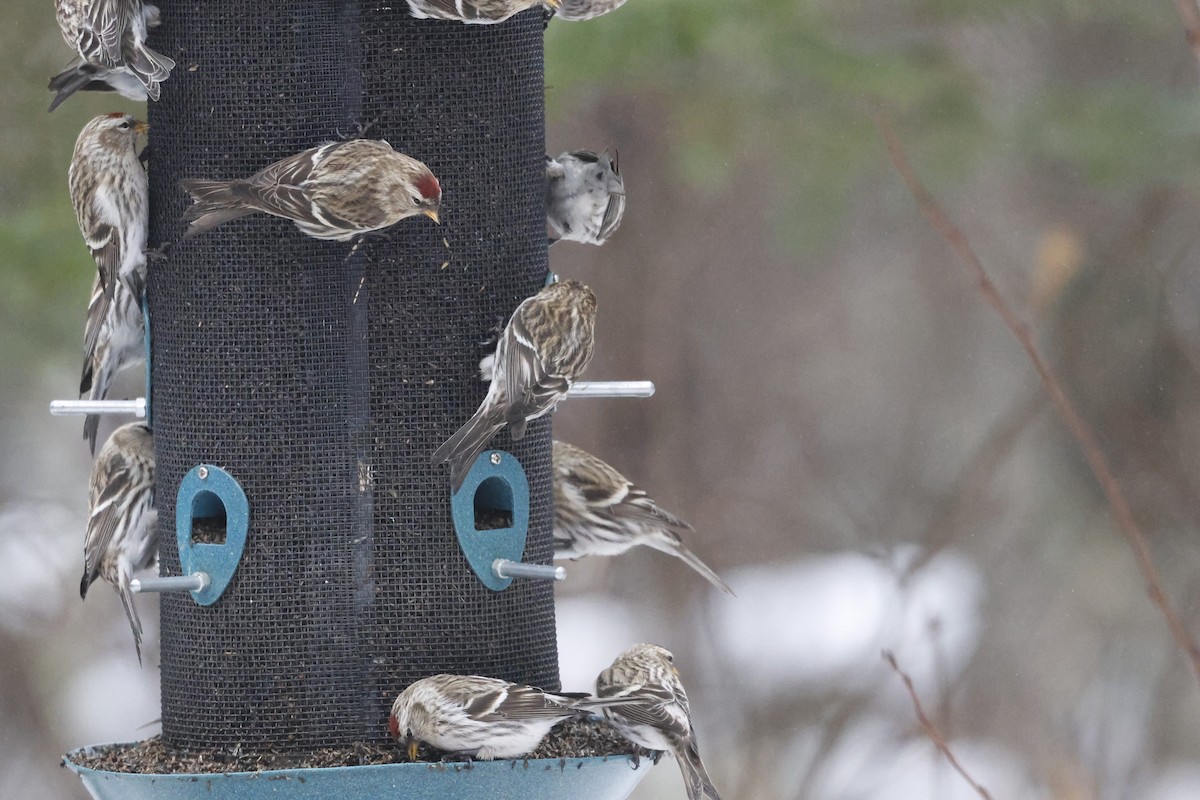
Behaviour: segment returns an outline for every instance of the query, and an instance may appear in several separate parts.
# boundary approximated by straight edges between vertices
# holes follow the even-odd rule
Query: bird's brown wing
[[[113,226],[101,223],[85,236],[85,240],[97,266],[100,283],[105,294],[111,299],[122,261],[122,249],[119,231]]]
[[[505,386],[510,405],[509,424],[514,425],[517,418],[523,420],[543,411],[562,397],[570,387],[569,381],[563,376],[550,373],[540,357],[534,339],[521,313],[522,308],[518,307],[505,331],[506,346],[503,353]]]
[[[139,472],[136,460],[120,452],[109,457],[100,467],[102,474],[94,478],[91,488],[90,513],[84,547],[85,557],[85,575],[89,583],[96,577],[102,556],[107,550],[115,531],[127,513],[134,500],[135,484]],[[141,474],[149,474],[144,470],[140,470]]]
[[[88,306],[84,335],[84,349],[85,353],[79,392],[83,394],[90,390],[93,376],[93,364],[100,332],[107,314],[111,300],[105,293],[101,283],[99,275],[94,280],[91,297]]]
[[[94,53],[102,65],[109,67],[116,67],[123,62],[121,47],[125,26],[126,14],[130,12],[127,0],[94,0],[88,6],[86,18],[80,32],[78,46],[81,53]]]
[[[566,698],[560,701],[537,688],[518,685],[512,685],[505,691],[504,695],[491,711],[489,716],[500,717],[511,719],[527,719],[553,717],[561,717],[573,713],[569,706],[565,704]]]
[[[294,220],[316,220],[319,209],[315,210],[311,199],[303,184],[311,178],[314,166],[322,160],[335,145],[324,145],[298,153],[275,162],[249,178],[245,183],[245,189],[256,204],[263,210]]]
[[[680,697],[668,687],[651,684],[639,684],[630,686],[613,685],[598,687],[597,695],[602,698],[623,696],[633,701],[615,708],[615,713],[634,723],[648,725],[670,735],[682,738],[689,735],[691,728],[685,697]]]

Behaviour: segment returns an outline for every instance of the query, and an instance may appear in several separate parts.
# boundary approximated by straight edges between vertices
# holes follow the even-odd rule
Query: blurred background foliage
[[[1029,322],[1112,461],[1186,624],[1200,634],[1200,290],[1196,220],[1200,207],[1200,76],[1171,3],[1118,0],[906,0],[870,3],[841,0],[632,0],[617,13],[584,23],[552,22],[546,34],[548,150],[619,148],[630,200],[625,224],[604,249],[558,244],[550,254],[556,272],[589,281],[602,299],[600,349],[590,378],[654,378],[660,391],[652,401],[570,403],[555,418],[556,434],[604,457],[697,527],[693,548],[735,586],[739,599],[717,597],[684,568],[652,553],[574,565],[559,606],[564,683],[576,689],[632,640],[660,640],[674,650],[688,683],[707,760],[726,798],[971,798],[921,735],[894,677],[877,659],[881,646],[895,649],[968,768],[999,797],[1189,799],[1200,795],[1200,711],[1194,679],[1164,630],[1086,465],[1048,407],[1032,369],[890,170],[873,116],[891,118],[919,174],[967,233],[1003,292]],[[138,107],[113,96],[81,95],[47,116],[45,80],[69,61],[48,0],[9,0],[0,34],[0,261],[0,555],[10,566],[0,601],[0,796],[83,797],[76,779],[56,767],[57,754],[81,744],[138,738],[156,714],[156,670],[136,670],[118,604],[74,597],[88,461],[75,421],[48,418],[46,401],[71,396],[77,382],[82,317],[93,272],[66,197],[66,168],[77,131],[93,114]],[[655,770],[634,798],[681,797],[673,765]]]

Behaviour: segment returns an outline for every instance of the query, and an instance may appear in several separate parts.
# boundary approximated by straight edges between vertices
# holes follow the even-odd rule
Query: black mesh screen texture
[[[542,24],[538,9],[492,27],[410,19],[402,2],[183,0],[167,4],[150,44],[178,62],[150,113],[151,241],[176,243],[151,270],[153,425],[156,440],[162,572],[179,574],[174,502],[182,475],[202,461],[226,468],[242,483],[252,507],[248,542],[235,578],[219,602],[207,608],[178,593],[161,596],[162,726],[172,746],[304,749],[363,741],[386,742],[386,714],[397,691],[418,677],[444,671],[482,673],[557,689],[558,676],[552,585],[522,580],[498,594],[478,582],[458,548],[449,514],[447,470],[429,465],[429,454],[473,412],[485,392],[475,371],[487,333],[544,282],[547,266],[543,200],[544,126]],[[284,156],[361,131],[427,163],[443,184],[442,226],[422,217],[407,220],[359,246],[308,239],[286,220],[256,214],[183,242],[181,216],[189,203],[179,179],[243,177]],[[525,561],[549,563],[551,556],[550,424],[541,419],[516,446],[502,433],[492,446],[514,452],[529,473],[532,507]]]

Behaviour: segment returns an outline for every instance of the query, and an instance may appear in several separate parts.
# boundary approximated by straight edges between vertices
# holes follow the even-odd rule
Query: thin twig
[[[903,147],[886,117],[878,114],[877,121],[888,150],[892,164],[907,186],[922,212],[977,280],[980,292],[987,303],[995,310],[1026,352],[1048,393],[1056,410],[1080,448],[1105,494],[1119,528],[1132,551],[1150,599],[1164,617],[1172,636],[1188,658],[1195,675],[1200,681],[1200,649],[1165,594],[1160,575],[1154,564],[1146,538],[1134,519],[1131,510],[1090,426],[1084,421],[1037,347],[1029,327],[1017,316],[995,287],[964,233],[954,224],[917,178],[910,165]]]
[[[1200,8],[1197,7],[1196,0],[1175,0],[1175,4],[1184,27],[1188,43],[1196,60],[1200,66]]]
[[[900,668],[892,651],[884,650],[882,655],[892,669],[902,680],[910,696],[917,718],[926,734],[949,763],[972,788],[985,800],[995,800],[990,793],[972,777],[960,763],[950,749],[944,737],[925,712],[909,675]]]

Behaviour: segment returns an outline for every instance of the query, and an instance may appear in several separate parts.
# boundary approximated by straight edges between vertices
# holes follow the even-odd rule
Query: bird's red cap
[[[417,188],[423,198],[428,200],[439,199],[441,194],[440,184],[437,179],[432,173],[427,172],[419,177],[416,183]]]

